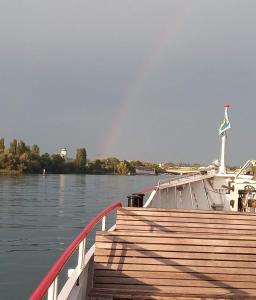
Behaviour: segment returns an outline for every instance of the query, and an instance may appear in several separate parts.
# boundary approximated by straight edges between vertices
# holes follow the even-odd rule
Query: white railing
[[[183,175],[176,177],[174,177],[160,181],[159,180],[158,187],[160,189],[161,189],[177,185],[179,185],[195,181],[203,180],[209,178],[213,177],[212,173],[211,175],[193,174],[195,175]]]

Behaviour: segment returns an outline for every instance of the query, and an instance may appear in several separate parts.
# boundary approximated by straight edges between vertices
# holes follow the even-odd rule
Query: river
[[[123,204],[127,203],[125,196],[157,183],[160,177],[150,176],[122,176],[100,175],[49,175],[45,176],[39,175],[5,176],[1,175],[0,180],[0,260],[1,264],[0,273],[0,299],[9,300],[27,299],[31,293],[61,253],[95,214],[115,200],[121,200]]]

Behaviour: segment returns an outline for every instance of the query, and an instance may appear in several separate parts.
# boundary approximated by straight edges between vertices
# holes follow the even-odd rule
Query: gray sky
[[[255,98],[256,80],[256,40],[255,36],[256,22],[256,1],[252,0],[122,0],[43,0],[0,0],[0,136],[5,137],[8,144],[13,138],[21,139],[29,144],[38,143],[42,152],[57,153],[61,147],[67,147],[71,157],[77,147],[86,147],[90,159],[96,155],[142,160],[209,163],[219,156],[220,144],[218,128],[223,118],[223,105],[227,102],[231,104],[230,117],[232,128],[229,132],[228,149],[228,163],[240,165],[247,159],[256,158],[255,120],[256,104]]]

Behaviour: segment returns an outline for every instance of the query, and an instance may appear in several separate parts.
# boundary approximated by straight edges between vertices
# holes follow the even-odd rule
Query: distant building
[[[136,170],[136,174],[139,175],[156,175],[156,172],[154,168],[147,168],[141,167],[137,167]]]
[[[60,156],[63,158],[65,158],[67,155],[67,149],[66,148],[62,148],[60,152]]]

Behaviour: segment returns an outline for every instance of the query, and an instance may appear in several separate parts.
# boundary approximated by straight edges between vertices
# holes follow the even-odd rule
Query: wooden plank
[[[207,233],[212,234],[210,233],[221,234],[230,234],[249,235],[255,235],[255,231],[254,230],[234,229],[222,229],[198,227],[185,227],[177,226],[179,227],[173,226],[154,226],[146,224],[137,226],[135,225],[127,225],[118,224],[116,228],[117,231],[127,230],[136,231],[158,232],[160,231],[167,232],[184,232],[203,233]]]
[[[152,235],[152,237],[143,237],[143,244],[176,245],[188,245],[211,246],[239,247],[242,250],[243,247],[251,247],[255,248],[255,255],[256,253],[256,241],[244,240],[230,240],[220,239],[222,240],[214,239],[192,238],[165,237]],[[119,236],[108,234],[110,235],[96,235],[96,243],[100,242],[111,243],[135,243],[137,244],[141,243],[142,239],[140,236]]]
[[[183,297],[173,296],[167,297],[167,296],[165,297],[152,295],[146,296],[138,296],[135,295],[131,298],[134,299],[147,300],[151,299],[164,300],[198,300],[203,298],[193,297]],[[204,298],[204,300],[212,300],[213,298],[209,299],[211,298]],[[218,298],[220,300],[224,300],[219,298]],[[125,299],[127,300],[127,298]]]
[[[154,291],[154,292],[146,290],[141,290],[139,294],[137,290],[133,290],[129,289],[126,290],[122,289],[109,289],[99,288],[97,289],[92,289],[88,296],[100,297],[104,296],[102,297],[110,296],[123,299],[138,299],[142,300],[155,299],[164,300],[177,299],[181,300],[182,299],[190,300],[195,299],[202,299],[206,300],[219,299],[219,300],[224,299],[234,299],[239,300],[243,299],[244,300],[255,299],[255,295],[251,294],[245,294],[245,292],[238,292],[231,294],[220,294],[216,295],[212,294],[210,296],[206,294],[192,294],[192,292],[186,294],[182,293],[161,291]]]
[[[212,210],[194,209],[190,209],[170,208],[164,208],[146,207],[148,208],[140,207],[123,207],[116,209],[121,212],[124,211],[141,211],[166,212],[166,211],[171,212],[186,213],[205,214],[215,214],[234,215],[242,215],[255,216],[255,214],[253,213],[247,212],[227,211],[218,211]]]
[[[205,278],[209,278],[211,280],[221,281],[240,282],[254,282],[255,284],[256,279],[256,275],[251,275],[231,274],[233,275],[227,274],[203,273],[180,273],[176,272],[170,273],[172,272],[157,271],[159,272],[153,271],[136,271],[122,270],[118,271],[108,270],[95,270],[94,277],[104,277],[135,278],[139,279],[142,278],[157,278],[161,279],[165,278],[181,280],[196,280]]]
[[[223,211],[201,210],[189,210],[174,209],[152,208],[131,208],[125,207],[127,208],[121,208],[117,210],[117,215],[143,215],[154,216],[152,215],[161,216],[173,216],[194,217],[211,219],[218,218],[228,218],[237,220],[238,219],[242,219],[249,220],[247,219],[256,220],[256,215],[253,213],[245,213],[229,211]]]
[[[226,219],[216,218],[212,219],[206,218],[191,217],[187,217],[159,216],[148,216],[134,215],[136,216],[130,215],[118,215],[117,218],[117,224],[121,221],[135,221],[139,220],[142,221],[146,220],[152,222],[166,222],[170,221],[174,222],[191,223],[203,223],[210,224],[208,223],[217,224],[233,224],[240,225],[238,224],[245,225],[252,225],[256,226],[256,219],[254,220],[242,219]]]
[[[111,290],[100,288],[102,289],[94,289],[90,292],[89,296],[98,297],[102,297],[106,296],[123,299],[134,299],[147,300],[151,299],[164,300],[171,300],[175,299],[180,300],[184,299],[188,300],[201,299],[207,300],[220,299],[218,300],[229,299],[244,300],[255,299],[254,295],[246,295],[246,296],[242,293],[238,293],[230,295],[225,294],[225,295],[218,294],[220,295],[211,295],[211,296],[203,294],[199,295],[184,293],[173,293],[161,291],[155,291],[152,295],[152,291],[140,291],[139,295],[137,291],[112,289]]]
[[[108,257],[111,256],[120,257],[124,255],[127,257],[153,257],[176,258],[188,259],[215,260],[221,260],[242,261],[250,262],[251,261],[256,262],[256,254],[247,255],[241,254],[227,253],[223,254],[219,253],[208,253],[200,252],[202,253],[180,252],[162,251],[158,250],[154,251],[140,250],[134,250],[128,249],[124,251],[115,249],[102,249],[96,248],[95,253],[95,257],[100,256],[104,256]]]
[[[219,274],[242,275],[256,275],[256,269],[236,268],[230,268],[218,267],[220,268],[211,267],[189,266],[191,267],[183,266],[160,265],[126,264],[119,263],[113,264],[115,263],[99,263],[95,262],[95,270],[110,270],[114,271],[118,270],[123,271],[143,271],[166,272],[189,273],[198,273]]]
[[[125,285],[148,285],[153,286],[160,289],[163,287],[168,286],[173,287],[171,286],[186,287],[213,287],[211,288],[218,287],[240,289],[256,289],[255,282],[249,281],[251,282],[232,282],[225,280],[219,281],[213,280],[212,281],[210,277],[204,276],[204,279],[197,278],[197,280],[186,280],[184,279],[180,280],[169,278],[160,278],[162,279],[154,278],[131,278],[109,277],[95,277],[95,284],[115,284],[120,285],[118,284]]]
[[[220,268],[218,267],[231,268],[241,268],[252,269],[256,268],[256,262],[233,261],[201,260],[184,259],[166,258],[158,257],[154,258],[142,257],[130,257],[124,256],[118,257],[112,256],[108,257],[104,256],[96,256],[94,261],[98,263],[119,264],[131,264],[152,265],[156,265],[175,266],[179,267],[180,266],[185,266],[189,267],[194,266],[211,267]]]
[[[210,295],[210,296],[205,294],[197,295],[189,293],[184,294],[184,293],[167,292],[161,291],[154,291],[153,295],[152,292],[153,291],[141,290],[139,296],[137,291],[127,290],[126,291],[117,289],[110,289],[112,290],[102,288],[100,289],[93,289],[90,294],[90,296],[98,297],[106,295],[107,296],[113,296],[117,298],[124,299],[138,299],[142,300],[157,299],[161,300],[178,299],[203,299],[207,300],[218,299],[234,299],[238,300],[245,299],[255,299],[254,295],[246,294],[246,298],[244,293],[239,293],[238,291],[235,295],[234,293],[230,295],[226,294]]]
[[[162,293],[158,295],[152,294],[154,295],[148,293],[148,292],[144,293],[140,293],[140,295],[136,294],[133,293],[129,291],[123,292],[123,290],[119,290],[113,289],[112,288],[111,293],[108,289],[107,291],[103,289],[92,289],[90,293],[89,294],[90,297],[97,297],[95,298],[101,297],[105,298],[108,297],[112,297],[115,299],[123,299],[125,300],[130,299],[151,300],[149,299],[162,300],[197,300],[202,299],[207,300],[211,300],[214,298],[204,298],[181,296],[176,296],[174,293],[170,296],[162,296]],[[219,300],[223,300],[225,298],[220,298],[218,297]],[[239,299],[237,298],[232,298],[235,299]]]
[[[235,229],[252,230],[256,231],[256,225],[252,225],[234,224],[224,224],[204,223],[199,223],[201,222],[196,223],[192,223],[174,222],[172,220],[163,222],[161,221],[155,222],[148,220],[141,220],[131,221],[119,220],[117,226],[122,225],[128,225],[143,226],[148,225],[152,227],[156,226],[167,227],[182,227],[199,228],[203,226],[204,228],[225,229]]]
[[[175,296],[165,297],[152,295],[144,297],[145,296],[139,296],[137,295],[136,297],[136,295],[132,297],[132,299],[149,300],[149,299],[166,300],[198,300],[203,298],[193,297],[181,297]],[[204,300],[212,300],[213,298],[209,299],[211,298],[204,298]],[[220,300],[224,300],[219,298],[218,298]],[[127,300],[127,298],[125,299]]]
[[[187,295],[185,294],[192,295],[204,295],[210,297],[208,296],[215,295],[227,295],[231,296],[237,293],[238,294],[245,296],[249,295],[254,296],[256,295],[256,289],[238,289],[231,287],[228,286],[224,287],[193,287],[193,290],[191,287],[167,286],[156,287],[148,285],[132,285],[131,290],[142,291],[149,291],[153,292],[157,291],[159,292],[161,291],[169,293]],[[117,284],[119,285],[111,284],[95,284],[95,288],[121,289],[127,289],[127,285]]]
[[[212,235],[201,233],[202,234],[195,233],[169,232],[143,232],[137,231],[135,232],[127,230],[129,231],[114,231],[110,232],[106,231],[97,231],[96,235],[103,236],[117,236],[119,237],[134,236],[134,237],[138,236],[142,239],[145,237],[158,237],[172,238],[174,237],[179,238],[183,238],[204,239],[209,239],[228,240],[241,240],[252,241],[256,241],[256,235],[246,235],[248,236],[236,234],[224,235],[220,236],[219,234],[210,234]]]
[[[252,214],[190,210],[130,208],[126,209],[119,209],[117,213],[117,231],[112,233],[104,232],[97,232],[94,272],[94,288],[91,292],[102,297],[114,297],[138,299],[158,299],[191,298],[256,299],[256,237],[255,233],[256,225],[256,215]]]
[[[141,250],[156,251],[154,250],[169,251],[194,252],[198,252],[199,253],[203,252],[218,253],[251,254],[255,254],[256,249],[251,247],[246,247],[242,248],[238,247],[230,247],[214,246],[186,245],[179,245],[173,244],[175,245],[167,244],[169,245],[161,244],[147,244],[139,243],[135,244],[125,243],[120,243],[108,242],[110,243],[102,242],[97,242],[96,248],[107,249],[117,249],[124,250],[126,249]]]

